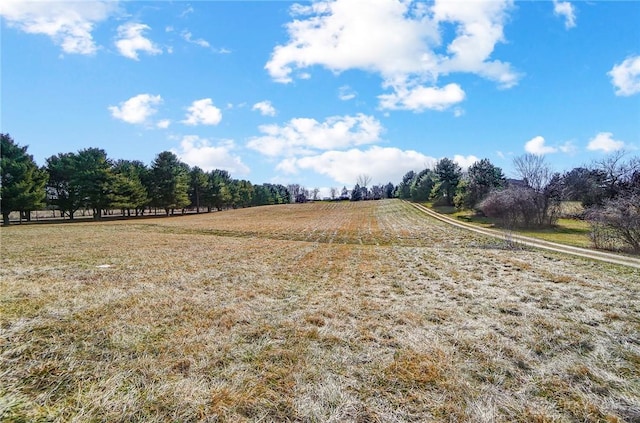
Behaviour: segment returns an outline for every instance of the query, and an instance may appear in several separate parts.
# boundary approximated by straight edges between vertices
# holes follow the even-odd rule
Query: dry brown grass
[[[1,228],[2,246],[0,293],[0,421],[328,421],[617,422],[640,420],[640,271],[536,250],[519,249],[430,220],[409,205],[397,201],[354,203],[323,203],[269,207],[164,219]]]

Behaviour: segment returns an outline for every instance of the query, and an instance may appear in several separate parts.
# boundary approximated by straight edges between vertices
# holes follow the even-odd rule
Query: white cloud
[[[150,29],[149,25],[133,22],[129,22],[118,27],[118,35],[115,44],[121,55],[134,60],[139,60],[138,52],[144,52],[151,55],[161,54],[162,50],[155,45],[151,40],[143,36],[143,32]]]
[[[563,1],[553,0],[554,8],[554,13],[556,16],[560,16],[564,17],[565,21],[565,28],[568,29],[572,28],[576,26],[576,22],[575,9],[573,5],[567,1]]]
[[[318,150],[327,150],[342,149],[360,145],[378,142],[383,129],[379,121],[373,117],[362,114],[354,116],[335,116],[327,118],[324,122],[319,122],[314,119],[306,118],[296,118],[289,121],[284,126],[274,125],[263,125],[258,128],[264,135],[248,140],[247,146],[265,155],[273,157],[306,154],[313,154]]]
[[[221,110],[213,105],[212,99],[208,98],[197,100],[196,99],[188,109],[188,113],[182,123],[189,125],[196,125],[200,124],[207,125],[216,125],[221,121],[222,117]]]
[[[192,6],[190,4],[179,16],[180,18],[184,18],[188,15],[194,13],[194,10]]]
[[[458,84],[451,83],[442,88],[420,86],[410,89],[402,87],[397,89],[395,93],[391,94],[386,94],[378,96],[381,108],[393,110],[406,110],[421,111],[425,109],[438,110],[444,110],[455,104],[464,100],[465,94]]]
[[[473,155],[464,156],[460,155],[454,155],[453,161],[456,163],[464,170],[468,169],[469,167],[480,160],[479,158]]]
[[[298,172],[297,161],[298,159],[294,157],[290,157],[292,158],[286,158],[277,164],[276,169],[277,170],[283,172],[287,174],[297,174]]]
[[[307,7],[294,6],[293,11],[300,16],[305,15],[308,19],[296,19],[286,25],[290,38],[290,43],[276,47],[266,67],[272,77],[279,82],[290,82],[293,68],[303,69],[315,65],[321,65],[333,71],[339,72],[354,68],[374,71],[390,77],[398,73],[416,72],[420,70],[420,57],[425,51],[423,39],[427,38],[435,41],[437,34],[435,26],[427,19],[414,19],[405,17],[409,7],[397,1],[374,0],[364,8],[360,2],[338,0],[333,2],[325,1],[316,2]]]
[[[230,140],[226,140],[214,145],[208,140],[195,135],[188,135],[183,137],[180,143],[180,148],[171,150],[184,162],[191,166],[197,166],[206,171],[210,171],[216,169],[226,170],[232,174],[237,175],[245,175],[249,174],[250,170],[242,161],[239,156],[232,153],[235,148],[234,142]]]
[[[555,153],[559,150],[557,148],[546,145],[545,139],[541,136],[536,136],[530,140],[525,143],[525,151],[532,154],[539,155],[543,155],[548,154]]]
[[[357,93],[350,87],[348,85],[344,85],[339,88],[339,92],[338,96],[340,100],[345,101],[347,101],[353,99],[357,96]]]
[[[157,110],[154,106],[161,104],[163,100],[160,95],[140,94],[133,97],[124,102],[121,102],[119,106],[109,106],[108,108],[111,112],[113,117],[132,124],[142,124],[146,123],[148,118],[157,112]]]
[[[564,153],[568,154],[572,154],[576,152],[577,151],[577,147],[576,147],[574,142],[572,141],[568,141],[558,147],[559,150]]]
[[[186,30],[181,33],[182,38],[186,41],[204,48],[209,48],[210,46],[209,42],[201,38],[197,39],[193,39],[192,37],[192,33]]]
[[[273,106],[270,101],[265,100],[257,103],[253,105],[252,110],[256,110],[260,111],[261,114],[265,116],[275,116],[276,114],[276,110]]]
[[[623,61],[623,62],[614,66],[608,74],[612,79],[612,83],[616,89],[615,93],[619,96],[630,96],[640,92],[640,56],[631,56]]]
[[[536,136],[530,140],[525,143],[525,151],[532,154],[539,155],[551,154],[560,152],[568,154],[572,154],[576,152],[577,149],[573,141],[568,141],[560,145],[552,146],[546,144],[546,140],[541,136]],[[503,155],[500,157],[504,158]]]
[[[358,69],[379,74],[383,80],[383,86],[393,89],[396,93],[383,96],[383,104],[405,109],[416,103],[419,111],[426,108],[420,101],[402,103],[402,99],[415,90],[417,95],[423,90],[441,90],[427,85],[435,85],[439,76],[457,72],[473,73],[495,81],[502,87],[507,88],[516,84],[519,78],[508,63],[490,59],[496,44],[504,41],[503,26],[512,0],[499,0],[468,2],[456,2],[438,0],[432,5],[420,2],[389,0],[372,0],[363,8],[361,2],[349,0],[318,1],[309,6],[294,5],[291,9],[295,19],[286,25],[290,42],[275,47],[265,68],[274,80],[284,83],[292,82],[296,71],[320,65],[336,73],[351,69]],[[454,26],[456,35],[449,44],[443,45],[445,31]]]
[[[595,137],[590,140],[586,148],[591,151],[602,151],[608,153],[624,149],[625,147],[625,142],[613,139],[613,134],[609,132],[600,132]]]
[[[520,75],[512,70],[510,64],[498,60],[490,61],[489,59],[497,43],[505,41],[503,35],[503,26],[513,2],[509,0],[464,2],[444,0],[436,0],[433,7],[434,19],[440,24],[457,24],[456,37],[446,48],[448,55],[440,55],[438,69],[439,73],[465,72],[472,73],[497,82],[501,88],[509,88],[517,84]]]
[[[432,166],[436,163],[436,159],[411,150],[405,151],[393,147],[383,148],[376,145],[367,150],[353,149],[345,151],[328,151],[318,155],[296,158],[289,158],[280,162],[276,169],[288,173],[295,173],[299,170],[310,170],[330,177],[337,182],[349,186],[354,185],[359,174],[369,174],[376,183],[394,182],[401,180],[403,175],[411,170],[418,171]]]
[[[166,129],[170,126],[171,122],[170,120],[166,119],[165,119],[157,122],[156,125],[157,127],[162,129]]]
[[[98,49],[92,37],[92,32],[97,24],[109,18],[118,8],[117,2],[107,1],[75,2],[43,1],[3,0],[0,6],[0,13],[4,18],[9,26],[15,27],[27,33],[34,34],[43,34],[49,36],[65,53],[89,55],[95,54]]]

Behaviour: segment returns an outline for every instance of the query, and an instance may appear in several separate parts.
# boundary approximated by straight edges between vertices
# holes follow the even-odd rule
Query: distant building
[[[526,182],[527,181],[516,179],[507,179],[507,186],[510,187],[517,187],[524,188],[528,186]]]

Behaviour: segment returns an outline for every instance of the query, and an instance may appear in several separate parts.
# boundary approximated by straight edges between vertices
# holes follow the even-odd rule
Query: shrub
[[[480,203],[479,208],[486,216],[499,220],[502,225],[508,227],[543,227],[552,225],[556,223],[559,213],[559,203],[551,196],[545,192],[539,192],[527,187],[510,187],[504,190],[496,191],[491,193]]]
[[[595,248],[614,250],[628,250],[640,255],[640,194],[635,193],[630,195],[617,197],[617,198],[605,201],[604,205],[600,207],[594,207],[587,212],[586,216],[591,226],[591,232],[590,236]]]

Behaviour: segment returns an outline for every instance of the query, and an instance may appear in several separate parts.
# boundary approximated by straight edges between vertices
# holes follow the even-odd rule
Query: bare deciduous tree
[[[499,218],[508,226],[537,227],[549,226],[555,224],[558,218],[561,193],[561,186],[560,175],[552,173],[550,168],[545,162],[543,157],[531,154],[527,154],[514,159],[514,166],[526,183],[525,187],[512,186],[502,191],[495,191],[487,196],[480,204],[480,208],[487,216]]]
[[[371,182],[372,178],[370,175],[366,174],[361,174],[359,175],[358,175],[356,183],[362,188],[364,188],[368,187],[369,183]]]
[[[553,176],[550,166],[545,161],[543,156],[542,156],[529,153],[524,155],[514,158],[513,162],[515,169],[528,186],[540,193],[548,184]]]
[[[623,150],[619,150],[604,158],[594,162],[593,167],[597,170],[603,173],[606,193],[604,194],[609,198],[613,198],[619,193],[621,186],[625,181],[630,180],[634,172],[640,171],[640,157],[633,157],[626,161],[627,153]]]
[[[297,202],[297,198],[301,193],[302,187],[298,184],[289,184],[288,186],[287,184],[287,189],[289,192],[290,198],[292,202]]]
[[[621,249],[625,246],[636,254],[640,254],[640,194],[633,194],[628,196],[620,196],[614,199],[607,200],[603,206],[590,209],[587,214],[587,219],[590,223],[592,228],[591,233],[591,238],[596,248],[609,249]]]

